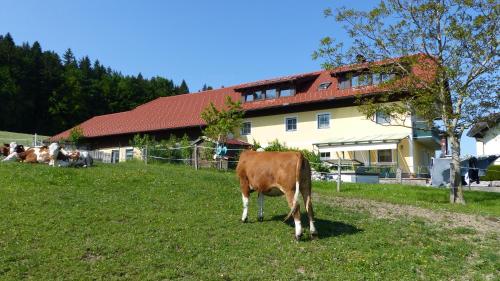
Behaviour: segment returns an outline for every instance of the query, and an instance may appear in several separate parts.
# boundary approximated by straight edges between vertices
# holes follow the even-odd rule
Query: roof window
[[[322,82],[320,85],[319,83],[318,90],[325,90],[329,88],[329,86],[333,83],[331,82]]]

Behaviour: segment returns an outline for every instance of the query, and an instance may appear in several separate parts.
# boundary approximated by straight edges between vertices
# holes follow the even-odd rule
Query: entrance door
[[[111,157],[111,163],[118,163],[119,161],[119,150],[112,150]]]

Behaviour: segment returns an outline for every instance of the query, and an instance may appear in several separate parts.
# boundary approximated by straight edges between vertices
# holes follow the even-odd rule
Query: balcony
[[[439,148],[440,140],[440,130],[434,127],[430,128],[429,127],[426,121],[414,121],[412,126],[413,130],[413,138],[416,140],[428,145],[431,145],[436,147]]]

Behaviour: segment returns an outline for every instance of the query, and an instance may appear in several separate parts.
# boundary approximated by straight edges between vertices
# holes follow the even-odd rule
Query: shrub
[[[265,148],[265,151],[297,151],[301,152],[304,157],[310,162],[311,167],[315,170],[319,172],[329,172],[329,170],[328,166],[327,166],[321,162],[319,154],[317,154],[311,151],[305,149],[301,150],[297,148],[291,148],[287,147],[285,143],[281,144],[277,139],[273,141],[272,141],[269,146]]]
[[[489,181],[500,180],[500,165],[492,165],[487,169],[486,174],[485,176],[480,177],[480,180],[485,181]]]

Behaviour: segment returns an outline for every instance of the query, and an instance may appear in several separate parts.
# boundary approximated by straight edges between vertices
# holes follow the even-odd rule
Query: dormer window
[[[251,91],[244,94],[243,93],[243,98],[244,102],[249,102],[261,100],[266,99],[275,99],[279,97],[286,97],[293,96],[295,93],[295,89],[291,87],[285,87],[281,88],[271,88],[264,90]]]
[[[391,74],[385,73],[347,73],[339,77],[339,89],[344,89],[362,87],[373,85],[379,85],[377,84],[388,82],[396,77],[394,73],[389,73]]]
[[[325,90],[329,88],[329,86],[333,83],[331,82],[322,82],[320,85],[319,83],[318,90]]]
[[[276,89],[272,88],[274,89],[270,89],[266,90],[266,99],[273,99],[277,97],[277,93]]]

